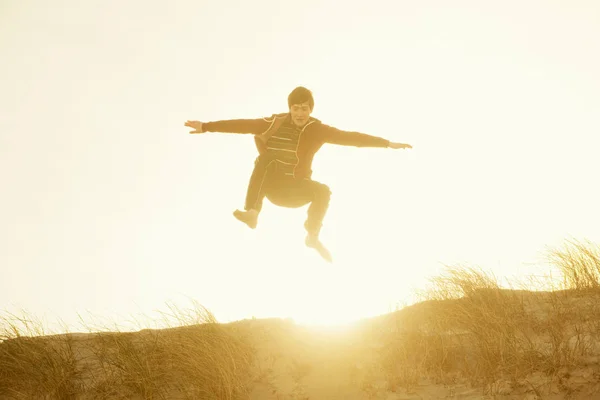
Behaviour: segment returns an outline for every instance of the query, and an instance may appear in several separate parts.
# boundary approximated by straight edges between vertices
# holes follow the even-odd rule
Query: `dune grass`
[[[170,307],[169,313],[177,322],[177,326],[160,329],[145,329],[138,332],[122,332],[94,327],[92,335],[75,335],[71,334],[47,335],[41,330],[39,321],[7,315],[4,319],[2,337],[3,341],[0,345],[0,398],[27,399],[119,398],[162,399],[236,399],[244,397],[249,388],[253,350],[244,336],[233,326],[218,324],[213,315],[198,304],[195,309],[185,310]]]
[[[529,291],[533,281],[513,282],[514,287],[501,287],[495,275],[480,268],[461,266],[448,266],[444,273],[431,279],[431,286],[420,295],[424,301],[395,313],[391,329],[377,339],[385,342],[380,354],[380,365],[385,372],[389,390],[405,389],[408,393],[423,380],[449,385],[464,381],[490,395],[514,393],[514,391],[541,393],[557,387],[568,390],[565,379],[575,367],[592,362],[597,363],[600,352],[600,248],[589,242],[569,242],[561,248],[550,249],[547,256],[554,269],[559,271],[560,279],[552,279],[549,272],[543,285],[552,289],[547,291]],[[537,386],[530,379],[536,375]]]
[[[73,398],[80,388],[76,382],[80,372],[77,366],[72,337],[68,335],[57,336],[54,340],[47,340],[43,322],[24,312],[19,316],[7,313],[0,318],[0,341],[0,396],[17,399],[26,398],[41,398],[68,399]]]

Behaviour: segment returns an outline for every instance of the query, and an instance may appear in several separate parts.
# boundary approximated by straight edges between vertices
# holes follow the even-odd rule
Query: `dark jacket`
[[[314,156],[324,143],[361,147],[388,147],[389,141],[382,138],[358,132],[345,131],[323,124],[320,120],[311,117],[301,131],[296,152],[298,159],[298,163],[293,174],[297,178],[310,178],[312,174],[311,166]],[[203,124],[203,132],[216,132],[250,134],[255,135],[255,141],[260,154],[266,153],[266,141],[281,125],[287,118],[291,118],[289,113],[275,114],[268,118],[256,119],[242,119],[208,122]]]

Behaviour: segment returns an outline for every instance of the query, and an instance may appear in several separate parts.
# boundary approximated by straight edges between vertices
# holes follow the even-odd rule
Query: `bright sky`
[[[251,317],[290,317],[306,323],[336,323],[387,312],[446,264],[466,263],[492,269],[500,276],[535,273],[547,246],[559,245],[566,238],[600,240],[598,158],[600,123],[600,3],[596,1],[511,0],[499,2],[471,0],[366,1],[306,0],[301,2],[224,0],[220,1],[0,0],[0,309],[25,309],[35,315],[77,325],[77,312],[123,322],[133,314],[151,314],[171,302],[185,306],[191,297],[212,310],[221,322]],[[183,124],[188,119],[207,121],[234,118],[257,118],[287,111],[287,94],[299,84],[314,91],[314,116],[340,129],[355,130],[414,145],[412,150],[364,149],[326,145],[315,158],[313,178],[329,185],[333,194],[321,238],[334,254],[334,265],[327,264],[303,244],[305,209],[282,209],[266,203],[257,229],[253,232],[231,217],[232,210],[241,208],[256,152],[251,136],[226,134],[189,135]]]

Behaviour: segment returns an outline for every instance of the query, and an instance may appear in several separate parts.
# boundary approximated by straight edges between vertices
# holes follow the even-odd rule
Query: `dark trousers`
[[[245,210],[254,209],[261,211],[265,196],[274,204],[282,207],[293,208],[298,208],[310,203],[305,224],[305,228],[309,233],[318,235],[330,201],[331,192],[328,186],[319,182],[308,179],[297,179],[292,176],[283,174],[278,168],[278,163],[266,153],[256,158],[254,169],[249,182],[245,205]]]

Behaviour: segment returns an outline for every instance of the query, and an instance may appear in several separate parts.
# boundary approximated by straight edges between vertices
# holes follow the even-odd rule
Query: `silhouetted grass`
[[[0,397],[19,399],[43,398],[56,399],[86,398],[199,399],[235,399],[243,397],[249,389],[253,351],[246,339],[235,327],[218,324],[212,314],[197,304],[194,310],[182,310],[170,307],[170,317],[178,322],[178,326],[161,329],[146,329],[136,332],[101,331],[96,326],[95,333],[75,336],[71,334],[48,336],[41,329],[41,323],[24,318],[5,318],[3,341],[0,345]]]
[[[548,259],[560,272],[562,276],[564,288],[582,291],[587,290],[593,290],[597,291],[600,287],[600,247],[589,241],[582,242],[576,241],[568,241],[560,248],[554,248],[549,250]]]
[[[33,398],[46,399],[72,399],[80,390],[78,379],[81,372],[77,365],[72,336],[68,334],[55,337],[45,336],[44,326],[42,322],[23,312],[21,316],[7,313],[0,318],[0,389],[0,396],[18,399]]]
[[[424,301],[396,313],[390,329],[380,338],[385,344],[380,355],[380,364],[385,372],[390,390],[401,388],[409,392],[423,379],[447,385],[467,380],[473,387],[482,387],[487,394],[504,394],[518,390],[533,392],[548,390],[553,383],[562,382],[572,369],[599,355],[600,311],[600,251],[598,245],[569,242],[563,249],[550,249],[549,258],[560,273],[560,279],[554,281],[549,273],[545,284],[551,291],[527,291],[537,281],[512,282],[522,290],[501,287],[493,274],[480,268],[461,266],[450,266],[440,275],[431,279],[431,287],[422,293]],[[537,387],[527,379],[536,374],[545,377],[544,385]]]

